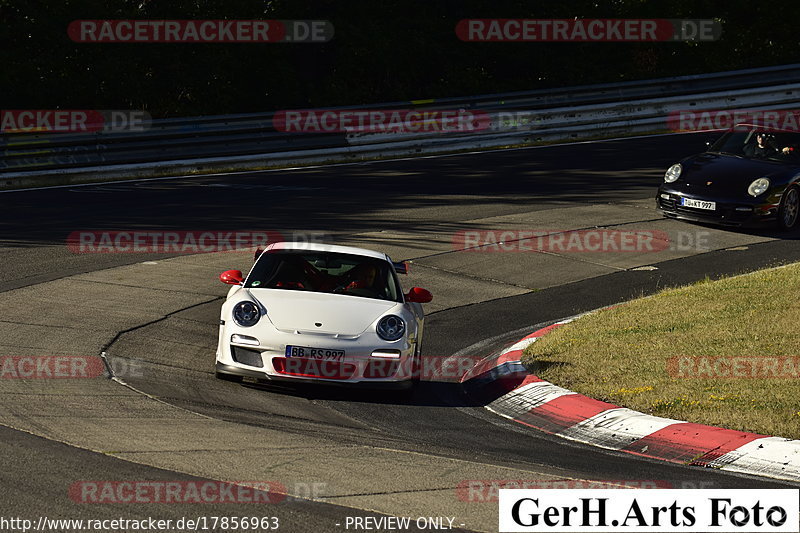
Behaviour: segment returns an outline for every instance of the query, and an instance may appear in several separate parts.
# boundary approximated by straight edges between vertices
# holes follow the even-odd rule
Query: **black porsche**
[[[754,125],[738,125],[727,132],[703,153],[686,158],[668,169],[656,197],[657,206],[666,217],[731,226],[752,226],[772,223],[784,230],[791,230],[797,225],[800,208],[800,133],[770,129]]]

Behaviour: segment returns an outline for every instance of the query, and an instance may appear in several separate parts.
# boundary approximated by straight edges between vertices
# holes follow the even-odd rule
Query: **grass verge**
[[[525,352],[522,360],[533,373],[548,381],[588,396],[654,415],[740,430],[800,439],[800,263],[714,281],[705,280],[686,287],[669,290],[589,315],[555,330],[531,345]]]

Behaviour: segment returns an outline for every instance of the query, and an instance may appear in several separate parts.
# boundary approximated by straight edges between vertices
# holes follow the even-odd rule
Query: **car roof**
[[[328,244],[297,242],[277,242],[269,245],[266,250],[294,250],[313,251],[339,253],[357,255],[389,261],[388,256],[384,253],[371,250],[354,247]]]

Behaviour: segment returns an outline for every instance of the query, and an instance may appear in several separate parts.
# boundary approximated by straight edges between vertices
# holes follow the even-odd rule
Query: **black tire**
[[[410,388],[416,388],[421,381],[421,371],[420,350],[418,342],[415,352],[411,367],[412,369],[412,373],[411,384]]]
[[[420,369],[419,352],[417,348],[414,355],[411,366],[412,371],[412,375],[410,379],[400,384],[397,389],[395,389],[396,398],[401,401],[406,402],[410,401],[415,396],[420,384]]]
[[[220,380],[238,383],[240,383],[243,381],[243,377],[241,376],[225,373],[218,372],[215,372],[215,377]]]
[[[781,200],[778,212],[778,218],[777,222],[779,229],[786,231],[790,231],[796,228],[800,214],[800,189],[794,186],[790,186],[785,192]]]

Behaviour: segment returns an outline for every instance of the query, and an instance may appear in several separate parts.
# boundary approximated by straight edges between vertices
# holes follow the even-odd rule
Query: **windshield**
[[[246,280],[245,287],[290,290],[339,294],[384,300],[401,301],[401,291],[396,277],[389,263],[383,260],[357,255],[339,253],[291,250],[266,252],[262,254]]]
[[[792,132],[775,132],[762,130],[755,128],[737,128],[722,136],[708,151],[755,159],[764,159],[783,162],[800,163],[800,133]]]

